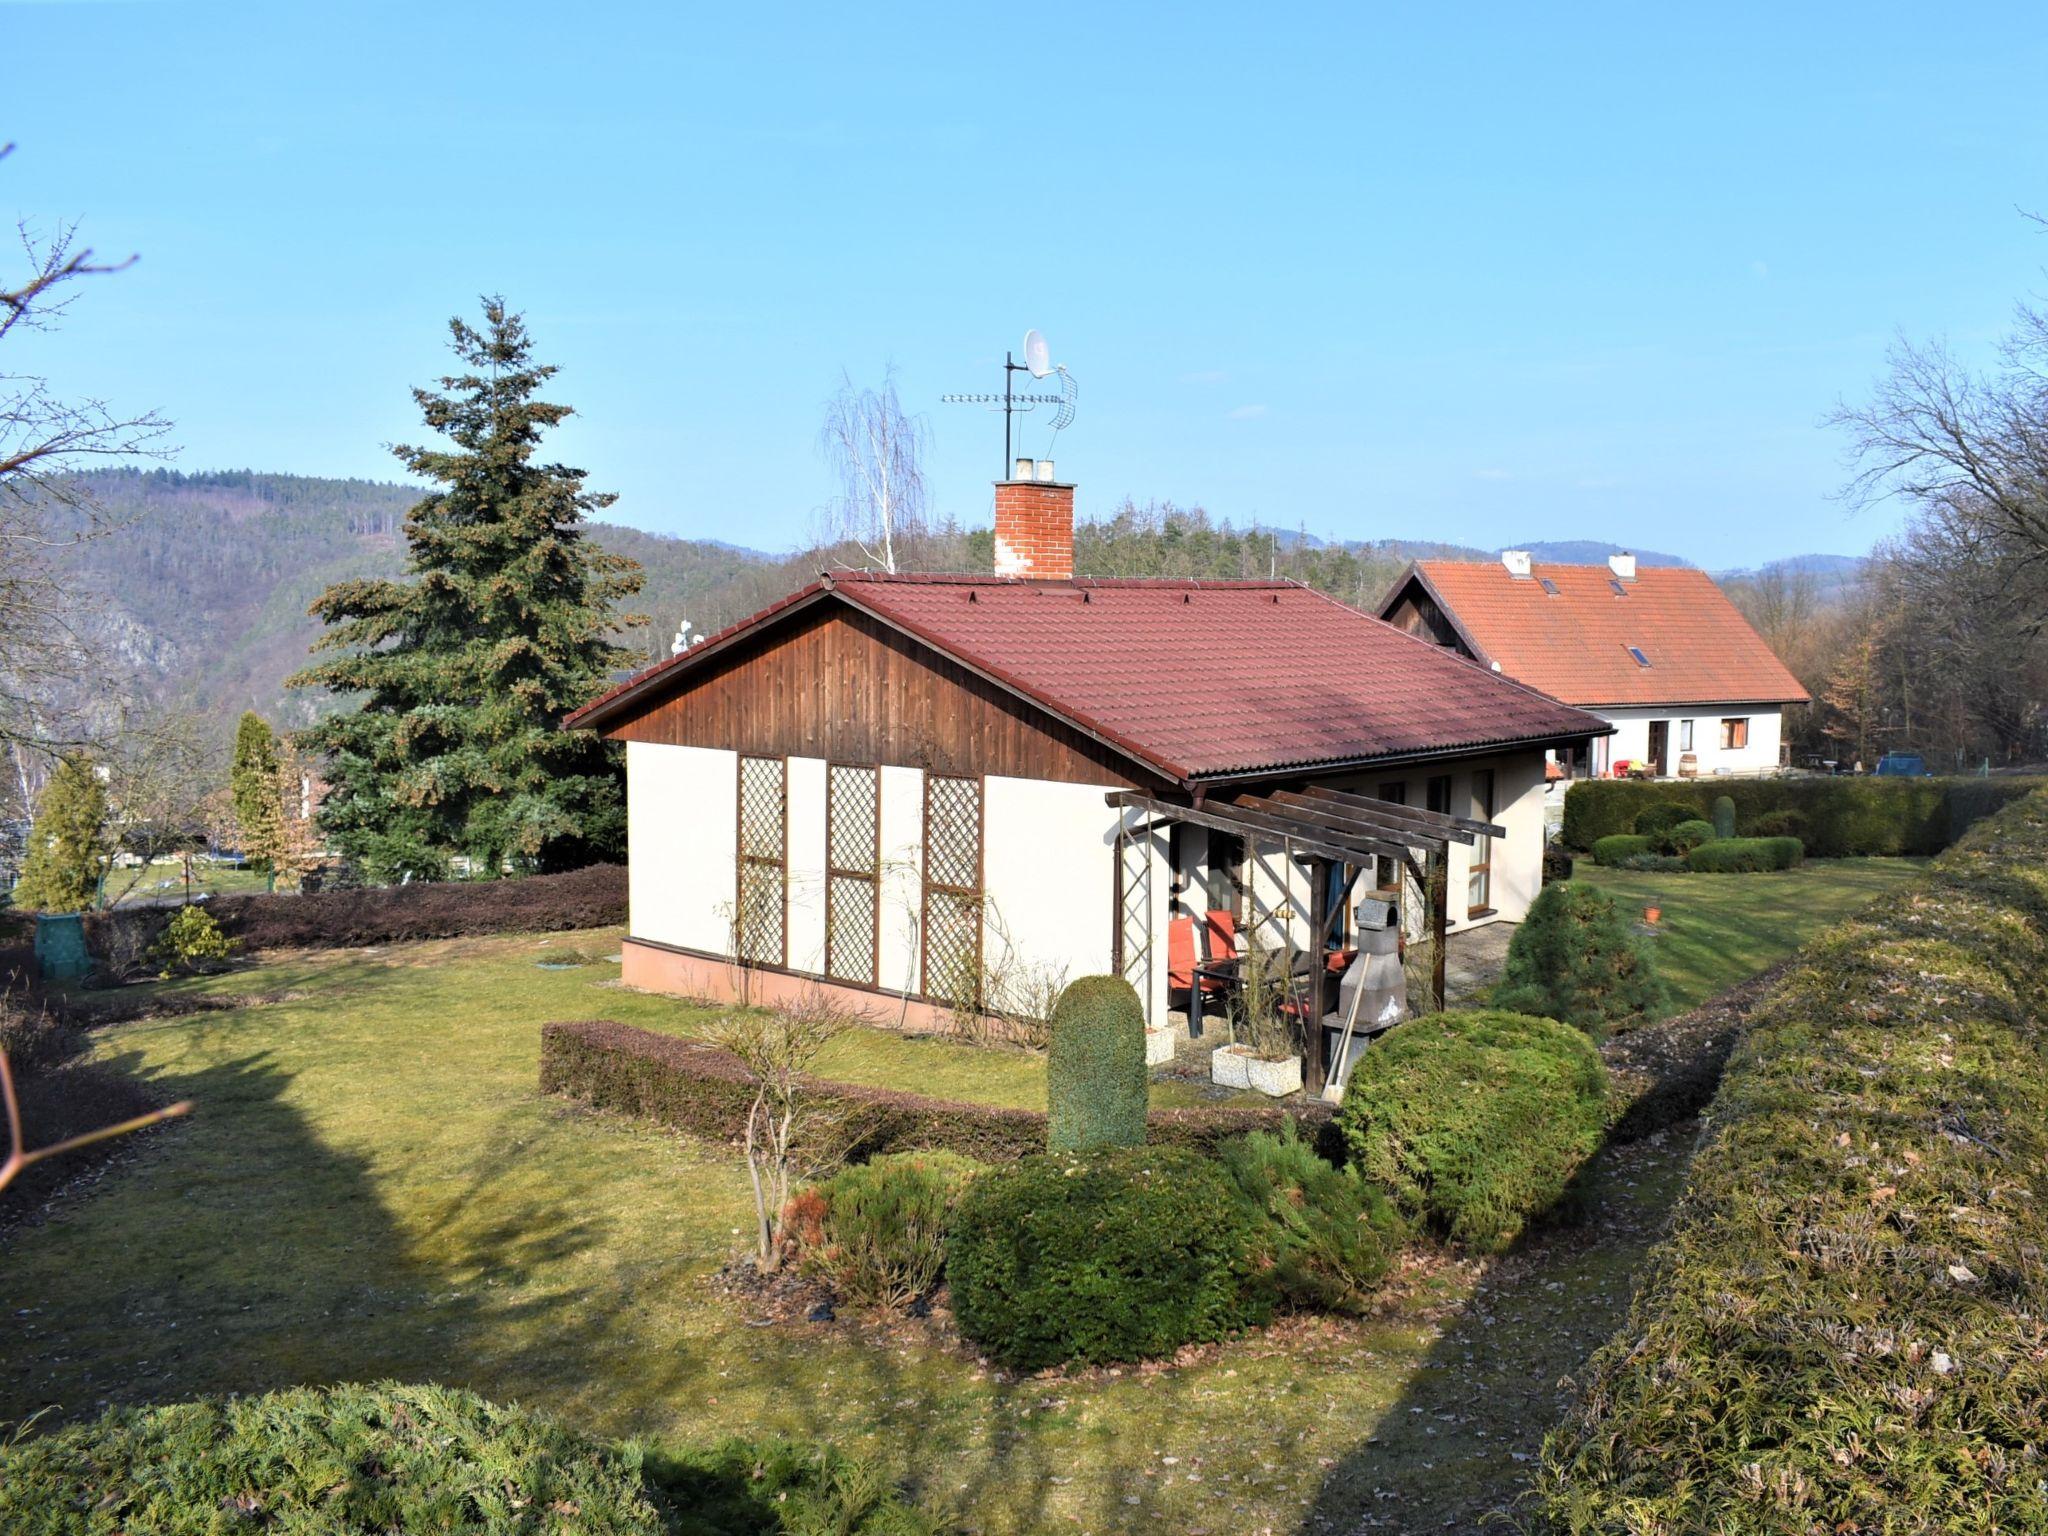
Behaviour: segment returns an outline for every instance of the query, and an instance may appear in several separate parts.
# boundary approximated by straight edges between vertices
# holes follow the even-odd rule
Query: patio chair
[[[1195,968],[1205,957],[1198,951],[1194,917],[1182,916],[1171,919],[1168,932],[1168,959],[1169,1005],[1185,1008],[1193,992],[1195,981]],[[1226,990],[1228,985],[1221,977],[1202,977],[1202,991],[1205,996],[1213,996]]]

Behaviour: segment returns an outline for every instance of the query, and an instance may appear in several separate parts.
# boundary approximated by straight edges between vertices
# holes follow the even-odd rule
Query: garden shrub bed
[[[1775,837],[1740,837],[1703,842],[1685,854],[1685,868],[1694,873],[1750,873],[1785,871],[1797,866],[1805,855],[1800,838],[1789,836]]]
[[[1537,1491],[1552,1528],[1573,1532],[1932,1530],[1981,1533],[2048,1529],[2048,1202],[2039,1186],[2048,1143],[2048,792],[1982,823],[1914,883],[1814,943],[1755,1005],[1714,1099],[1670,1237],[1654,1251],[1623,1330],[1588,1363],[1576,1408],[1546,1441]]]
[[[0,1447],[0,1528],[25,1536],[132,1531],[179,1536],[276,1529],[353,1536],[432,1531],[457,1536],[761,1536],[831,1530],[854,1536],[934,1536],[945,1528],[909,1504],[869,1468],[829,1449],[736,1441],[673,1455],[585,1437],[542,1415],[441,1386],[384,1384],[312,1388],[111,1411],[97,1420]]]
[[[1928,856],[1945,849],[1977,821],[2041,786],[2040,778],[1884,778],[1862,777],[1707,779],[1685,782],[1590,780],[1573,783],[1567,791],[1561,836],[1568,848],[1591,853],[1602,838],[1635,832],[1637,819],[1644,811],[1668,804],[1683,806],[1693,817],[1711,819],[1715,800],[1725,796],[1735,803],[1738,833],[1797,831],[1811,856],[1827,858],[1861,856]],[[1800,823],[1758,824],[1786,812],[1797,813]]]
[[[550,1023],[542,1026],[540,1088],[596,1107],[646,1118],[703,1139],[730,1142],[741,1138],[754,1091],[740,1063],[728,1053],[706,1044],[603,1020]],[[829,1109],[843,1128],[843,1154],[856,1160],[896,1151],[949,1150],[986,1162],[1007,1162],[1045,1151],[1049,1117],[1041,1111],[944,1100],[863,1085],[820,1080],[810,1084],[812,1104]],[[1288,1113],[1276,1106],[1152,1109],[1146,1120],[1147,1141],[1153,1146],[1183,1146],[1210,1153],[1223,1141],[1254,1129],[1278,1129]],[[1330,1111],[1318,1104],[1295,1111],[1306,1126],[1327,1122]]]
[[[488,881],[422,882],[402,886],[275,895],[221,896],[204,903],[223,935],[242,951],[289,948],[342,948],[513,932],[541,932],[623,925],[627,920],[627,875],[624,866],[606,864],[558,874]],[[119,972],[142,965],[177,908],[125,907],[86,915],[87,943],[96,961]]]

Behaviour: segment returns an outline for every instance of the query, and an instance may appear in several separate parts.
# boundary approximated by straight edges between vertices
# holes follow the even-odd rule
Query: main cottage
[[[1021,475],[996,486],[996,576],[832,574],[617,686],[568,720],[627,743],[631,914],[622,970],[627,984],[686,995],[766,998],[821,984],[892,1020],[939,1024],[960,1008],[999,1012],[1067,977],[1117,971],[1134,982],[1155,1025],[1177,1004],[1167,937],[1176,917],[1225,911],[1243,928],[1272,917],[1293,945],[1342,944],[1347,891],[1401,889],[1410,845],[1436,850],[1443,915],[1453,928],[1522,916],[1541,885],[1545,751],[1585,749],[1606,723],[1290,581],[1077,580],[1072,571],[1073,486]]]

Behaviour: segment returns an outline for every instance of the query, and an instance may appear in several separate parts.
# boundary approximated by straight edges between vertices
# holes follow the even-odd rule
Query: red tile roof
[[[1706,572],[1686,567],[1641,567],[1618,595],[1613,571],[1603,566],[1537,565],[1528,579],[1513,577],[1501,562],[1418,561],[1413,569],[1479,659],[1557,698],[1579,706],[1806,702],[1805,690]],[[1650,664],[1642,666],[1628,648],[1640,649]],[[1545,590],[1545,577],[1557,587],[1555,596]],[[1404,578],[1388,608],[1408,584]]]
[[[849,572],[823,579],[684,654],[652,667],[571,716],[570,725],[610,725],[665,695],[684,670],[710,658],[734,638],[812,600],[837,599],[869,613],[1174,778],[1191,779],[1459,751],[1607,733],[1602,722],[1350,607],[1290,582],[1141,580],[1046,582],[963,576],[885,576]]]

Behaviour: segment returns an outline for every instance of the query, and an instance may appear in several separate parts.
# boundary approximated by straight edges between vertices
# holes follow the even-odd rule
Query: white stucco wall
[[[984,883],[989,899],[984,945],[984,967],[993,975],[1020,969],[1063,972],[1068,980],[1112,969],[1115,814],[1104,800],[1109,787],[990,776],[985,782]]]
[[[1693,721],[1693,750],[1700,777],[1731,774],[1758,774],[1779,768],[1783,713],[1778,705],[1717,705],[1683,709],[1596,709],[1592,711],[1617,726],[1614,736],[1595,743],[1593,765],[1602,774],[1617,760],[1643,761],[1648,758],[1649,722],[1663,720],[1669,723],[1668,773],[1676,777],[1682,753],[1682,721]],[[1746,718],[1750,721],[1748,746],[1732,751],[1721,750],[1722,721],[1732,718]]]
[[[822,759],[793,757],[787,760],[787,965],[792,969],[819,975],[825,971],[827,765]]]
[[[917,992],[921,985],[920,923],[921,919],[923,772],[915,768],[884,766],[881,772],[879,931],[879,983],[885,990]]]
[[[723,750],[632,742],[627,744],[630,930],[633,936],[714,953],[728,952],[731,904],[735,898],[737,817],[737,754]]]

